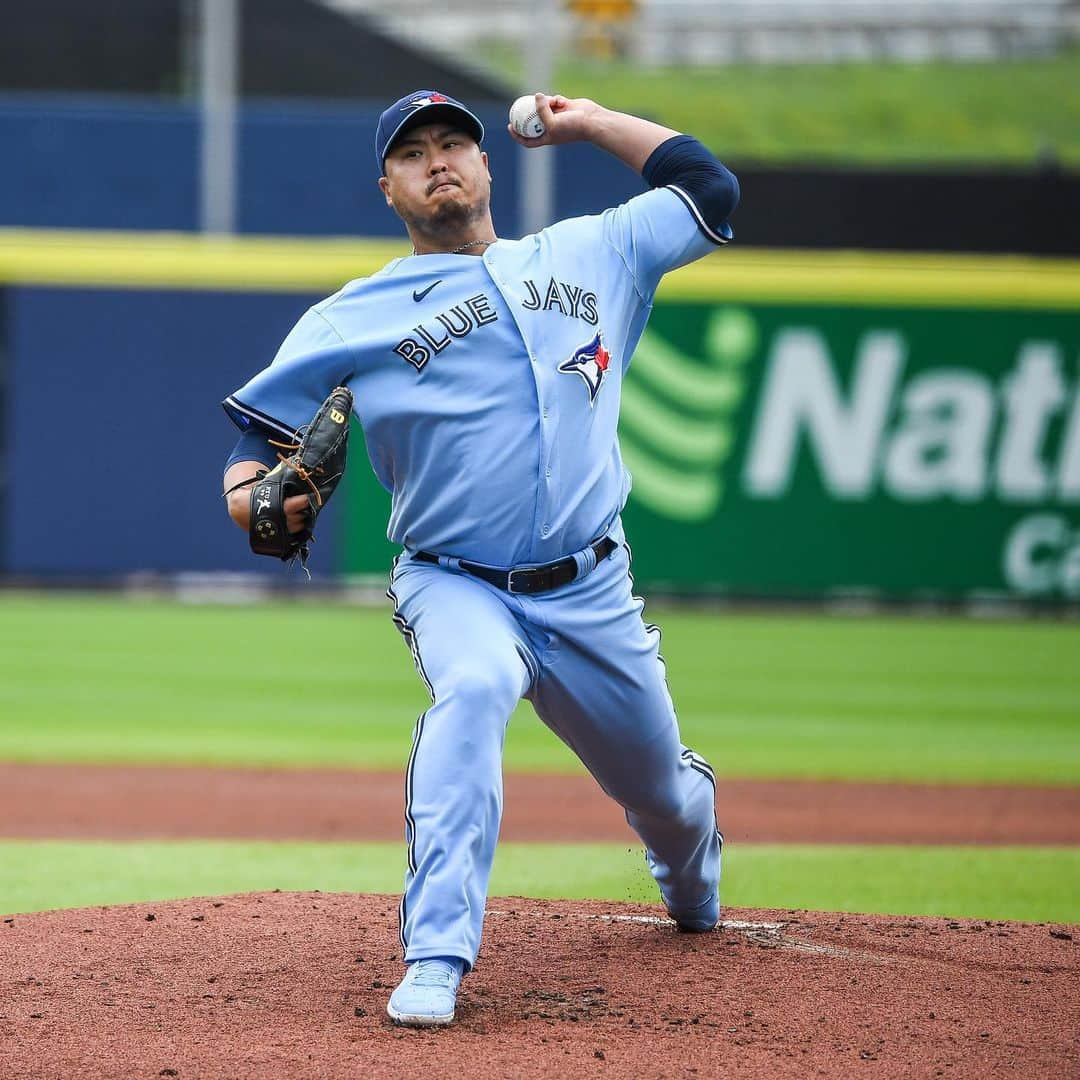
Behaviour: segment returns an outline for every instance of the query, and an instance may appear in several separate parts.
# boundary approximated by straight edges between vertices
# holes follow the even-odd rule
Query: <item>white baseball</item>
[[[538,116],[535,95],[525,95],[514,101],[509,112],[509,120],[512,127],[519,135],[528,138],[537,138],[544,135],[546,128]]]

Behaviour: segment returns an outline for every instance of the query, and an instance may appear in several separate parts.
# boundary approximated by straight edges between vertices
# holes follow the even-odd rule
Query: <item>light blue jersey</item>
[[[286,339],[273,363],[227,399],[226,410],[242,429],[253,422],[287,436],[308,421],[333,386],[350,387],[373,469],[394,498],[388,536],[406,550],[395,562],[388,596],[432,702],[416,724],[405,784],[406,874],[399,919],[405,960],[437,959],[470,968],[480,948],[488,881],[502,814],[502,753],[507,723],[521,697],[531,701],[539,718],[575,752],[639,834],[665,906],[683,929],[708,930],[718,919],[722,842],[715,816],[715,780],[708,764],[682,743],[659,649],[659,630],[641,619],[643,602],[634,596],[620,518],[630,487],[616,437],[622,379],[644,327],[662,274],[702,256],[731,235],[726,225],[708,226],[690,195],[675,185],[656,188],[598,216],[567,220],[520,240],[498,240],[483,255],[435,254],[402,258],[309,309]],[[490,568],[518,567],[516,575],[549,575],[556,559],[571,573],[531,593]]]
[[[369,278],[354,281],[304,314],[270,365],[227,399],[226,410],[242,429],[253,420],[288,435],[308,420],[333,386],[350,387],[373,469],[394,498],[387,536],[409,550],[423,549],[497,566],[557,560],[612,530],[629,493],[630,479],[622,464],[616,434],[622,378],[644,327],[662,274],[700,257],[731,235],[702,228],[686,196],[669,187],[649,191],[599,215],[570,219],[519,240],[498,240],[482,256],[434,254],[397,259]]]

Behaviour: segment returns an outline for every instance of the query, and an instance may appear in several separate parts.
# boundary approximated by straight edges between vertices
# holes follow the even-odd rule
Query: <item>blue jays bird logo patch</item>
[[[445,95],[436,92],[429,95],[411,100],[401,107],[401,111],[405,111],[409,109],[416,109],[428,105],[444,103],[448,101]]]
[[[589,392],[590,405],[594,404],[605,374],[609,366],[611,357],[604,345],[602,331],[598,331],[588,343],[578,347],[570,358],[559,365],[558,371],[579,374],[586,384]]]

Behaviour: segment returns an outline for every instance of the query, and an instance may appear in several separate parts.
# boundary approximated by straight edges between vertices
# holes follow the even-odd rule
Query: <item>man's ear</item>
[[[387,205],[390,207],[394,206],[389,191],[389,182],[385,176],[379,178],[378,184],[385,197]]]

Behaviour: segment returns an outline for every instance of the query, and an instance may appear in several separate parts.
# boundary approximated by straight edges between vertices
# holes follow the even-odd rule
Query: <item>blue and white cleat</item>
[[[464,961],[457,958],[424,958],[411,963],[404,978],[392,994],[387,1005],[387,1013],[395,1023],[415,1027],[442,1026],[450,1024],[454,1020],[457,993],[464,969]]]

